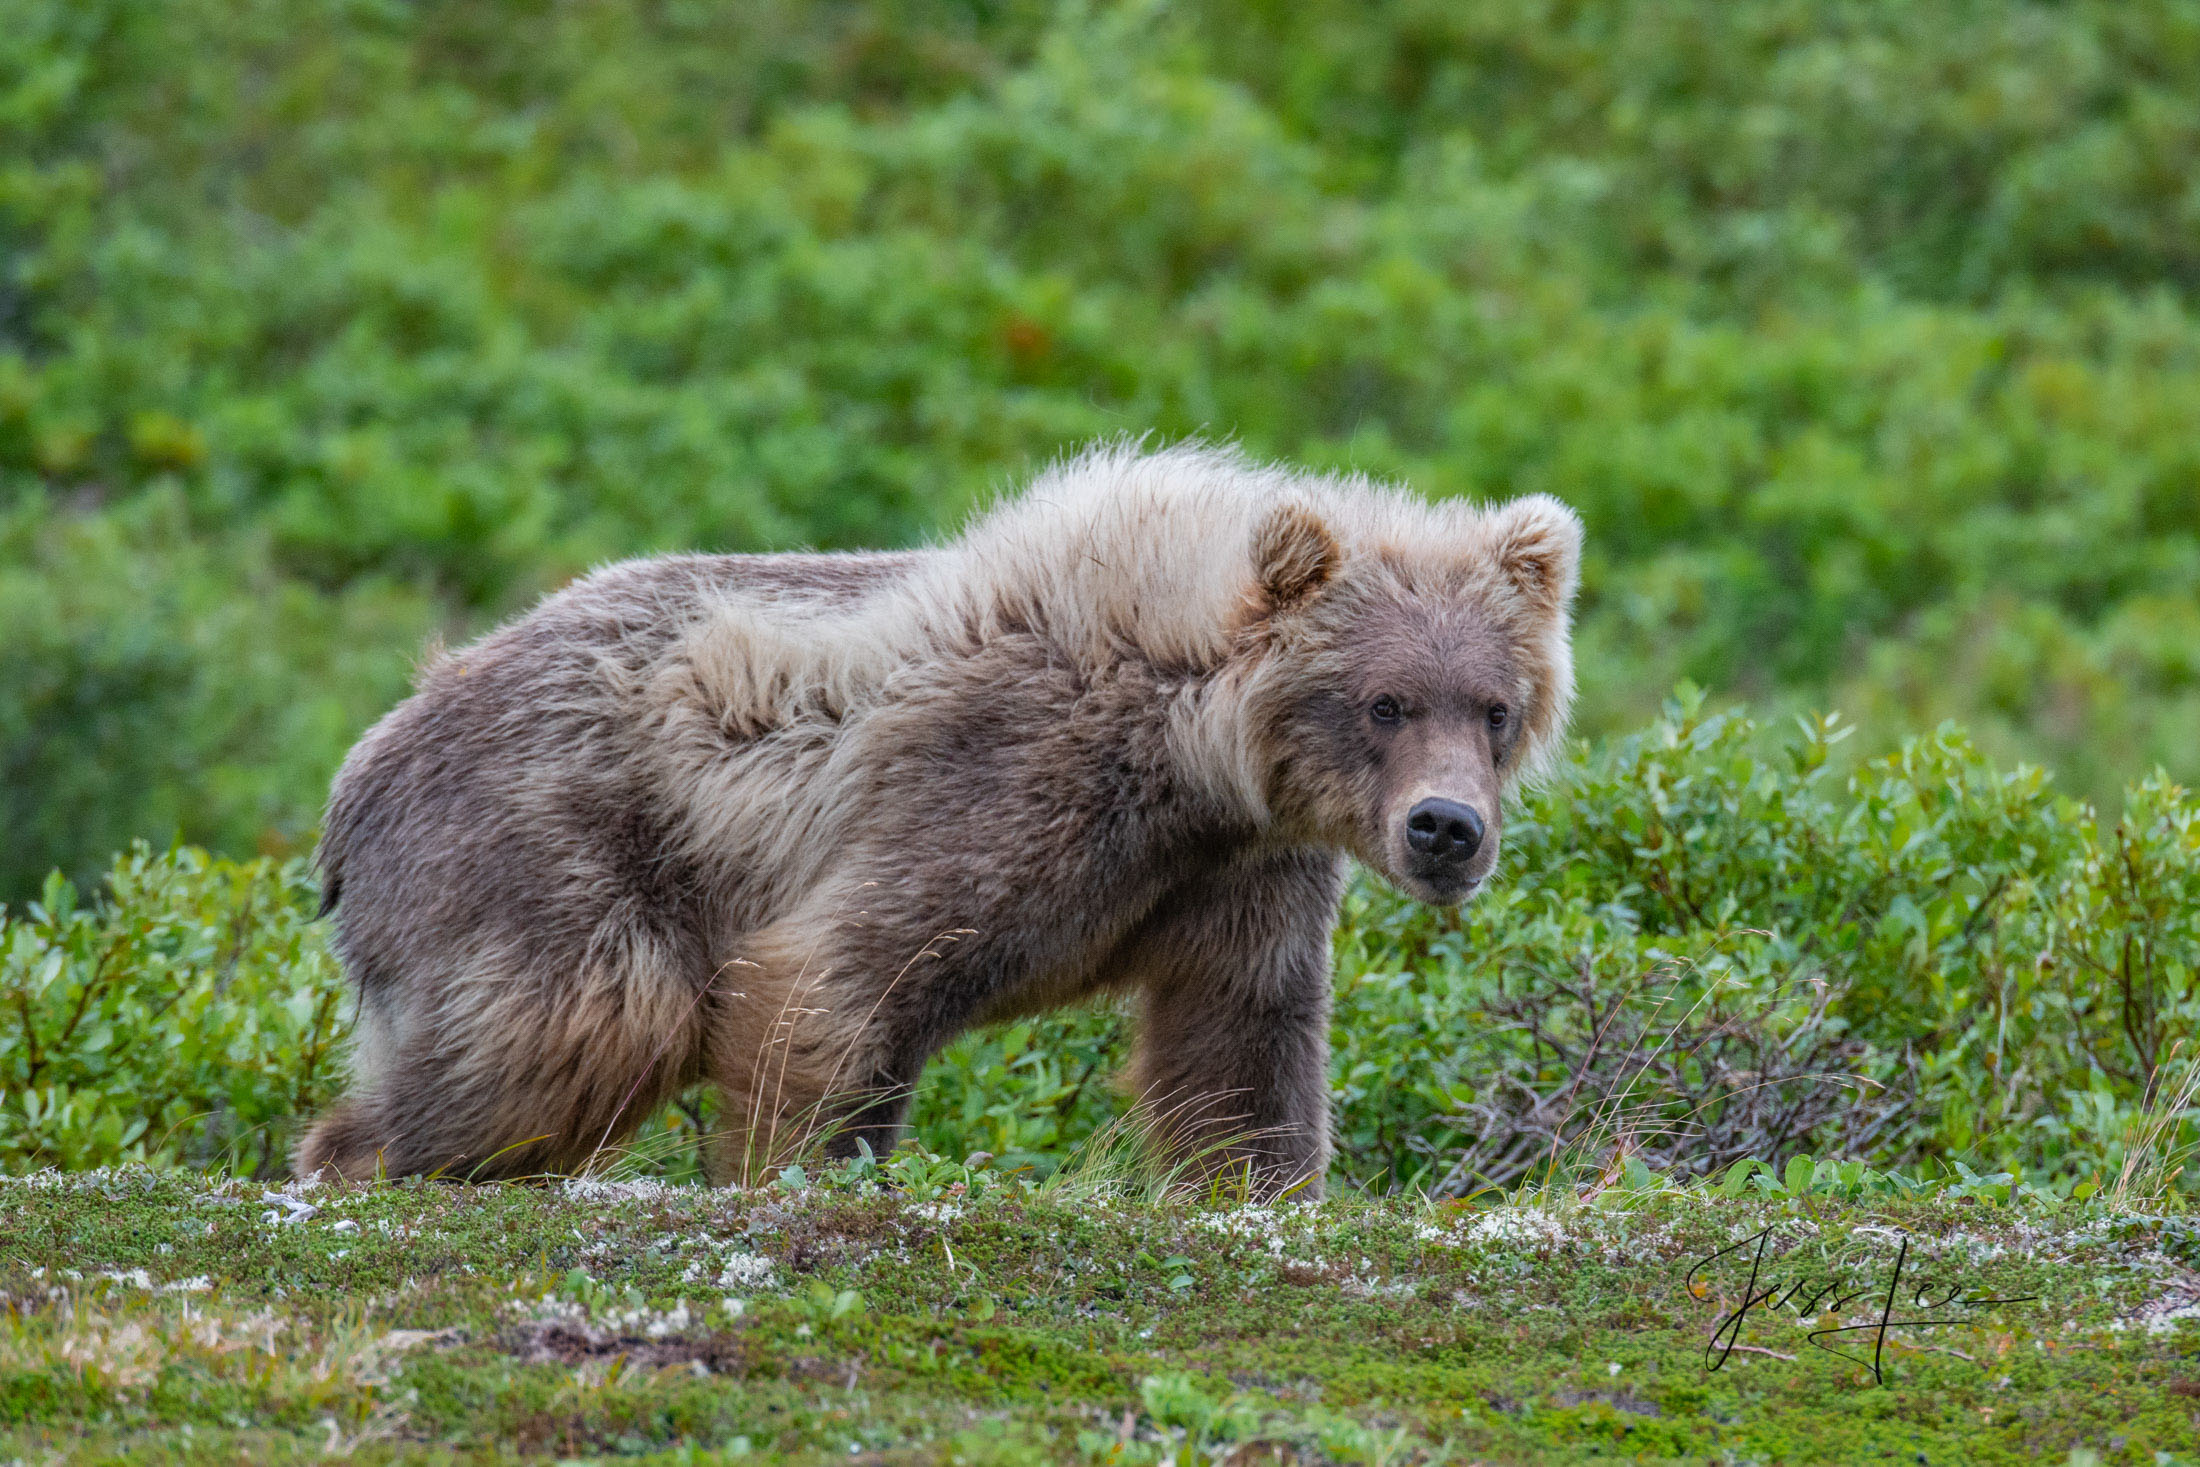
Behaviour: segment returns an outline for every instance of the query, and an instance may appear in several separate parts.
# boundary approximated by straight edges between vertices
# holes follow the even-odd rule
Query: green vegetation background
[[[1016,0],[708,4],[523,0],[0,0],[0,898],[19,905],[55,865],[85,881],[133,836],[280,854],[304,849],[342,749],[396,697],[429,638],[463,639],[599,560],[660,549],[891,545],[934,533],[1065,446],[1115,431],[1235,437],[1256,453],[1403,477],[1432,495],[1558,492],[1591,527],[1582,623],[1585,732],[1637,728],[1681,676],[1769,709],[1838,705],[1862,726],[1861,753],[1958,714],[1991,754],[2045,760],[2065,788],[2107,800],[2154,765],[2200,774],[2200,10],[2186,0],[2059,4],[1748,0],[1055,4]]]
[[[0,902],[0,1169],[144,1158],[276,1167],[295,1115],[326,1098],[342,1016],[301,868],[331,770],[433,639],[463,640],[601,560],[662,549],[893,545],[935,534],[1052,455],[1103,433],[1210,434],[1288,460],[1395,475],[1436,496],[1557,492],[1587,518],[1581,729],[1608,742],[1508,831],[1508,892],[1441,919],[1357,890],[1340,943],[1340,1173],[1457,1191],[1522,1171],[1541,1141],[1695,1170],[1812,1146],[1885,1164],[2028,1168],[2066,1191],[2115,1174],[2189,1069],[2200,953],[2200,819],[2184,790],[2200,760],[2200,4],[1728,0],[1050,4],[1021,0],[702,4],[679,0],[0,0]],[[919,1134],[1042,1168],[1106,1120],[1118,1021],[1106,1011],[972,1039],[935,1072]],[[1711,710],[1740,697],[1767,719],[1838,705],[1859,736],[1809,720],[1785,746]],[[181,838],[234,858],[128,856],[92,900],[117,849]]]
[[[1337,938],[1331,1079],[1339,1184],[1456,1197],[1563,1181],[1725,1178],[1728,1190],[1789,1177],[1891,1170],[1943,1186],[2154,1207],[2190,1202],[2200,1077],[2189,1043],[2200,1023],[2200,800],[2162,778],[2132,786],[2116,819],[2055,793],[2038,768],[2000,769],[1947,729],[1841,775],[1830,757],[1841,731],[1822,722],[1780,741],[1741,718],[1678,699],[1653,726],[1573,765],[1508,820],[1505,883],[1463,909],[1435,911],[1363,882],[1349,892]],[[303,1121],[335,1097],[346,1014],[304,861],[220,861],[188,848],[157,856],[141,849],[119,860],[93,901],[56,874],[24,911],[0,923],[0,1174],[140,1162],[278,1173]],[[1123,1162],[1122,1014],[1103,1005],[969,1034],[930,1066],[918,1090],[912,1130],[934,1158],[987,1152],[997,1170],[1038,1176]],[[710,1102],[698,1093],[654,1119],[617,1164],[693,1178]]]

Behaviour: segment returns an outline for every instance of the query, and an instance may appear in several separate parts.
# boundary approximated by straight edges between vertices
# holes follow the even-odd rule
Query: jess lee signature
[[[1878,1312],[1871,1322],[1817,1329],[1807,1335],[1808,1343],[1870,1368],[1875,1383],[1883,1383],[1880,1359],[1892,1331],[1923,1326],[1970,1323],[1976,1311],[1996,1305],[2030,1302],[2039,1296],[1992,1297],[1971,1293],[1965,1284],[1950,1285],[1944,1292],[1928,1278],[1914,1282],[1906,1304],[1900,1303],[1910,1239],[1904,1233],[1883,1289],[1867,1284],[1853,1288],[1847,1269],[1817,1276],[1806,1271],[1786,1282],[1773,1270],[1768,1270],[1766,1256],[1771,1227],[1700,1260],[1691,1269],[1684,1283],[1693,1297],[1705,1297],[1709,1281],[1700,1277],[1721,1260],[1751,1248],[1749,1277],[1739,1305],[1720,1317],[1705,1348],[1706,1370],[1718,1371],[1740,1344],[1743,1327],[1753,1312],[1771,1316],[1791,1309],[1796,1320],[1808,1320],[1829,1312],[1839,1318],[1854,1303],[1868,1299]],[[1869,1358],[1828,1342],[1849,1335],[1870,1335],[1872,1348]],[[1910,1317],[1909,1309],[1922,1310],[1925,1317]]]

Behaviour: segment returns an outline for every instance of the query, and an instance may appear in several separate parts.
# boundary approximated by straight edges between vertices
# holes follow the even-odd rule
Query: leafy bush
[[[927,1070],[912,1117],[912,1137],[923,1149],[949,1158],[987,1151],[1000,1171],[1027,1169],[1038,1178],[1050,1175],[1070,1156],[1109,1126],[1124,1108],[1114,1082],[1125,1055],[1129,1021],[1119,1005],[1103,1002],[1053,1016],[973,1032],[954,1044]]]
[[[156,857],[141,847],[114,863],[104,900],[88,906],[58,873],[23,913],[7,915],[0,939],[0,1167],[10,1172],[135,1161],[258,1171],[280,1170],[297,1123],[333,1097],[342,1024],[339,975],[310,917],[315,894],[301,862],[228,863],[185,848]]]
[[[1349,891],[1338,935],[1333,1071],[1340,1181],[1457,1193],[1634,1166],[1685,1177],[1808,1156],[2070,1187],[2112,1182],[2142,1139],[2165,1155],[2195,1136],[2189,1038],[2200,1014],[2200,802],[2162,777],[2135,786],[2117,819],[2055,793],[2036,767],[1997,768],[1951,727],[1841,774],[1832,756],[1842,726],[1817,719],[1782,739],[1688,691],[1649,729],[1582,758],[1507,820],[1501,880],[1462,910],[1433,911],[1362,880]],[[139,1156],[188,1164],[276,1165],[297,1118],[329,1095],[338,980],[309,914],[314,891],[299,866],[137,852],[115,866],[106,902],[85,909],[57,876],[41,902],[6,922],[0,974],[0,1166],[82,1165]],[[940,1156],[991,1152],[993,1168],[1047,1174],[1123,1110],[1111,1077],[1123,1058],[1127,1023],[1101,1006],[966,1035],[928,1069],[912,1118],[915,1140]],[[653,1122],[635,1155],[664,1171],[692,1176],[694,1134],[711,1116],[695,1099]]]
[[[904,543],[938,530],[1041,458],[1106,431],[1233,434],[1258,453],[1402,476],[1439,496],[1551,489],[1582,509],[1591,530],[1580,643],[1590,732],[1636,727],[1681,676],[1769,707],[1850,707],[1866,754],[1954,714],[1999,758],[2044,757],[2097,802],[2152,765],[2200,777],[2200,337],[2194,141],[2200,137],[2200,16],[2189,0],[1945,6],[1704,0],[1596,7],[1207,0],[1176,7],[916,0],[877,5],[579,6],[462,0],[425,7],[267,0],[0,0],[0,506],[34,529],[0,532],[10,612],[35,618],[0,691],[30,690],[39,712],[0,726],[11,841],[0,896],[22,899],[55,863],[83,881],[124,835],[185,836],[236,854],[310,827],[325,775],[435,627],[462,636],[602,558],[657,549]],[[264,673],[315,712],[309,738],[266,735]],[[79,538],[118,544],[87,591]],[[178,507],[157,537],[137,533],[147,499]]]
[[[2200,1017],[2200,803],[2160,776],[2134,787],[2119,819],[2054,794],[2039,768],[1998,769],[1950,727],[1839,777],[1830,756],[1840,728],[1821,720],[1781,743],[1738,714],[1708,714],[1694,693],[1669,706],[1666,717],[1532,798],[1505,832],[1504,885],[1455,914],[1435,913],[1365,886],[1349,902],[1340,942],[1337,1062],[1347,1175],[1450,1186],[1515,1181],[1578,1145],[1639,1151],[1665,1168],[1706,1173],[1745,1158],[1804,1150],[1903,1165],[1952,1161],[2078,1176],[2120,1168],[2133,1128],[2192,1062],[2171,1047]]]

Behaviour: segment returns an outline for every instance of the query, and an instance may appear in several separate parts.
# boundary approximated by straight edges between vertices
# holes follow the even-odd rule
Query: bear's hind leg
[[[910,1096],[930,1048],[920,1036],[907,1035],[894,1007],[864,980],[885,965],[846,953],[820,954],[797,922],[785,937],[766,931],[745,945],[759,960],[742,960],[727,987],[741,990],[714,1006],[705,1043],[705,1071],[720,1095],[720,1120],[707,1157],[709,1175],[715,1183],[755,1180],[786,1164],[813,1157],[831,1160],[857,1155],[859,1139],[881,1157],[897,1142]]]
[[[530,972],[498,974],[479,966],[451,977],[431,1002],[400,994],[377,994],[364,1017],[352,1091],[313,1126],[298,1148],[294,1168],[302,1176],[327,1167],[348,1180],[421,1174],[479,1180],[573,1171],[604,1147],[621,1142],[699,1070],[701,1012],[694,986],[654,954],[629,951],[624,962],[598,964],[561,982]]]
[[[358,1102],[348,1097],[322,1114],[306,1132],[294,1151],[293,1173],[301,1177],[327,1173],[351,1181],[371,1180],[382,1172],[382,1140],[370,1112]]]

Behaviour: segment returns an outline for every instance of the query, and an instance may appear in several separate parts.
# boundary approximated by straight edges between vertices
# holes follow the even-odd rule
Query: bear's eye
[[[1390,695],[1381,695],[1373,701],[1369,709],[1370,716],[1378,723],[1392,725],[1399,723],[1403,717],[1403,710],[1398,700]]]
[[[1508,710],[1505,705],[1497,704],[1491,707],[1487,715],[1488,724],[1491,729],[1498,730],[1506,726],[1509,715]]]

